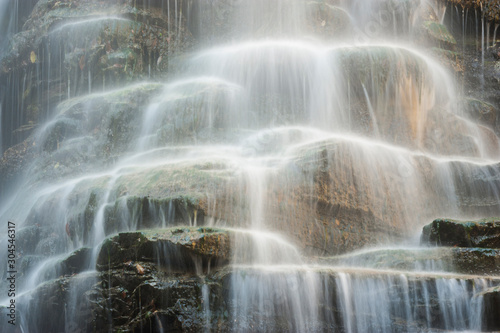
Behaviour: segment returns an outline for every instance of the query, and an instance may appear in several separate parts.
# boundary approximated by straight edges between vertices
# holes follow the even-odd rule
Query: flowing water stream
[[[370,245],[372,251],[421,251],[417,239],[423,225],[438,217],[473,218],[500,214],[497,172],[500,161],[500,141],[493,131],[470,120],[459,99],[460,93],[451,74],[421,47],[415,27],[425,11],[435,11],[435,18],[444,16],[442,6],[425,1],[338,1],[334,4],[296,0],[226,1],[143,1],[142,6],[158,8],[176,23],[190,13],[189,22],[208,44],[176,62],[179,68],[160,81],[151,74],[162,59],[150,63],[149,80],[129,84],[92,81],[90,70],[68,80],[67,87],[60,87],[59,102],[32,136],[37,156],[1,201],[0,221],[16,221],[23,266],[22,278],[17,281],[20,332],[37,332],[42,300],[36,300],[36,289],[59,276],[60,261],[82,246],[92,249],[85,271],[72,280],[66,306],[64,332],[78,332],[73,324],[83,292],[93,284],[98,253],[105,238],[118,232],[186,225],[226,228],[237,235],[231,265],[231,308],[227,319],[233,331],[272,331],[285,326],[285,331],[412,332],[481,330],[482,291],[497,284],[500,278],[456,273],[445,268],[439,259],[417,261],[405,268],[372,266],[372,260],[332,256]],[[79,18],[54,26],[47,37],[53,47],[50,59],[59,51],[55,43],[69,33],[77,49],[102,29],[139,29],[139,24],[129,17],[105,13],[101,16]],[[210,9],[229,2],[227,41],[219,42],[204,25],[214,18]],[[210,287],[202,287],[206,331],[217,330],[211,325]],[[64,72],[64,61],[56,58],[39,69],[47,75]],[[166,250],[158,251],[159,266],[176,259]],[[4,4],[0,1],[0,17],[4,17]],[[0,246],[4,248],[8,239],[3,235]],[[317,31],[331,27],[327,36]]]

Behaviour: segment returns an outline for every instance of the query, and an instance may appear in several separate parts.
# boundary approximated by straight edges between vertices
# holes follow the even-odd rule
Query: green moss
[[[447,27],[437,22],[433,21],[425,21],[423,24],[424,28],[428,31],[429,35],[438,40],[444,42],[455,45],[456,44],[456,40],[455,39],[448,30]]]
[[[471,221],[464,221],[449,219],[437,219],[423,228],[422,242],[433,245],[444,246],[476,247],[495,248],[500,248],[500,220],[496,218],[486,218],[481,220]]]

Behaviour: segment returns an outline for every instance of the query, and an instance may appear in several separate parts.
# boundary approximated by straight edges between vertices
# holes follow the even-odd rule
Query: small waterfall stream
[[[0,93],[0,145],[3,151],[17,141],[26,162],[1,191],[0,220],[16,222],[17,276],[16,286],[17,326],[8,325],[8,286],[0,287],[1,332],[79,332],[150,331],[319,332],[409,332],[482,331],[484,313],[483,292],[499,285],[500,275],[462,270],[449,262],[454,252],[419,247],[417,239],[424,225],[439,217],[466,219],[500,215],[500,139],[492,128],[476,122],[462,101],[462,90],[449,70],[424,47],[422,28],[444,23],[447,11],[440,1],[371,1],[235,0],[199,1],[166,0],[90,2],[76,1],[39,1],[33,12],[58,18],[48,25],[41,45],[27,53],[31,57],[3,77],[12,88]],[[166,230],[176,242],[190,243],[194,229],[203,234],[220,233],[215,254],[196,256],[151,236],[159,246],[153,248],[136,246],[138,230]],[[6,37],[18,32],[6,18],[24,5],[17,1],[0,1],[0,26]],[[107,269],[114,260],[110,237],[122,237],[121,251],[131,251],[119,270]],[[37,129],[25,135],[19,129],[31,115],[38,112]],[[145,304],[147,290],[159,287],[169,292]],[[2,36],[0,58],[13,56]],[[225,254],[222,238],[231,234],[229,254]],[[8,235],[1,233],[0,250],[7,248]],[[46,303],[58,309],[48,321]],[[116,309],[126,309],[136,303],[138,311],[117,313]],[[38,109],[21,107],[32,97]],[[137,255],[141,250],[152,265],[145,265]],[[150,272],[162,277],[157,281],[144,279]],[[132,275],[141,288],[125,283]],[[36,26],[36,14],[24,26]],[[0,265],[7,267],[7,256],[1,256]],[[3,280],[9,271],[2,268]]]

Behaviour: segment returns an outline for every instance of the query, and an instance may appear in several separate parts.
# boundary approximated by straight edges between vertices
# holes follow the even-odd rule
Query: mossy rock
[[[176,271],[191,272],[195,271],[198,262],[201,268],[207,269],[209,266],[213,268],[223,265],[229,261],[231,252],[231,232],[227,230],[202,227],[183,227],[181,228],[155,229],[136,232],[121,233],[105,240],[98,256],[97,262],[98,268],[102,270],[129,265],[138,260],[149,262],[159,262],[161,267],[169,271]]]
[[[473,248],[451,247],[437,247],[435,248],[397,249],[378,249],[331,257],[321,257],[317,259],[319,263],[323,263],[345,267],[363,267],[381,269],[394,269],[404,271],[420,271],[424,270],[442,271],[452,273],[483,275],[500,275],[500,250],[496,249]]]
[[[424,227],[421,239],[422,244],[442,246],[472,247],[485,248],[500,248],[500,218],[489,218],[475,221],[462,221],[447,219],[437,219]]]
[[[451,250],[453,254],[453,270],[465,274],[495,275],[496,276],[500,275],[500,250],[496,249],[480,248],[452,248]]]
[[[455,39],[452,34],[448,31],[447,27],[442,24],[439,23],[434,21],[426,21],[422,24],[426,30],[431,37],[440,42],[443,42],[454,45],[457,43]]]

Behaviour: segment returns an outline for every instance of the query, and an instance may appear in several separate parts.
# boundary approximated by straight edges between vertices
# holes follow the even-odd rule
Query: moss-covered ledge
[[[437,219],[424,227],[421,239],[421,243],[426,245],[447,246],[467,247],[488,248],[500,248],[500,218],[486,218],[481,220],[469,221],[463,221],[448,219]]]
[[[137,261],[159,264],[160,268],[172,271],[189,272],[206,271],[209,267],[214,268],[225,265],[229,262],[231,251],[231,231],[216,228],[198,227],[175,227],[177,228],[155,229],[132,232],[124,232],[106,239],[103,243],[97,259],[97,269],[101,271],[126,266],[133,266],[139,274],[143,274],[142,266],[133,264]]]

